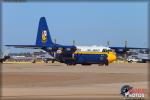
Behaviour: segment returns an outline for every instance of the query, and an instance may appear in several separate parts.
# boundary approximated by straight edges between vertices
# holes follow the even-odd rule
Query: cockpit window
[[[103,49],[102,52],[107,52],[107,50],[105,49]]]
[[[112,50],[107,50],[108,52],[112,52]]]
[[[112,52],[112,50],[108,49],[110,50],[104,49],[103,48],[102,52]]]

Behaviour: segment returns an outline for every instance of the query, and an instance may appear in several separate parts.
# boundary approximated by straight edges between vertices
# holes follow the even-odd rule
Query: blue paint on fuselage
[[[63,55],[61,54],[57,54],[56,57],[57,61],[67,64],[104,64],[108,63],[107,54],[74,54],[74,58],[72,55],[67,54]]]
[[[98,64],[107,62],[107,55],[105,54],[75,54],[76,63],[79,64],[85,64],[83,63],[92,64]]]

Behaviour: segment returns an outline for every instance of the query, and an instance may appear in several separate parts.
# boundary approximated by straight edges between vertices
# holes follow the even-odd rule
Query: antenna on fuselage
[[[125,45],[124,52],[124,58],[126,62],[127,54],[127,47],[128,41],[126,40],[124,41]]]
[[[73,46],[75,46],[75,40],[73,40]]]
[[[56,37],[54,40],[54,44],[56,44]]]
[[[126,39],[125,44],[125,49],[126,49],[128,42]]]
[[[107,45],[109,48],[110,44],[110,41],[107,41]]]
[[[53,53],[54,60],[53,58],[52,63],[54,63],[56,58],[56,52],[55,50]],[[54,44],[56,44],[56,37],[54,40]],[[56,48],[54,49],[56,50]]]

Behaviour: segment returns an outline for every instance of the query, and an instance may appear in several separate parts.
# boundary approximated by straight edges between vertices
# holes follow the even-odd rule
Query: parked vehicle
[[[141,62],[144,63],[150,62],[150,54],[144,53],[146,54],[142,53],[139,53],[138,56],[139,59],[141,59]]]
[[[135,55],[132,55],[127,57],[127,61],[132,63],[133,62],[141,62],[143,60],[137,57],[139,56]]]
[[[2,57],[0,57],[0,63],[2,63],[8,59],[10,58],[10,56],[6,56],[6,55]]]

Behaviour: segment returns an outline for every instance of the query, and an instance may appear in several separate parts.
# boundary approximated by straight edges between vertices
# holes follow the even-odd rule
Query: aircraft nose
[[[114,62],[112,61],[116,61],[116,54],[112,52],[109,52],[108,55],[108,59],[109,63]]]

